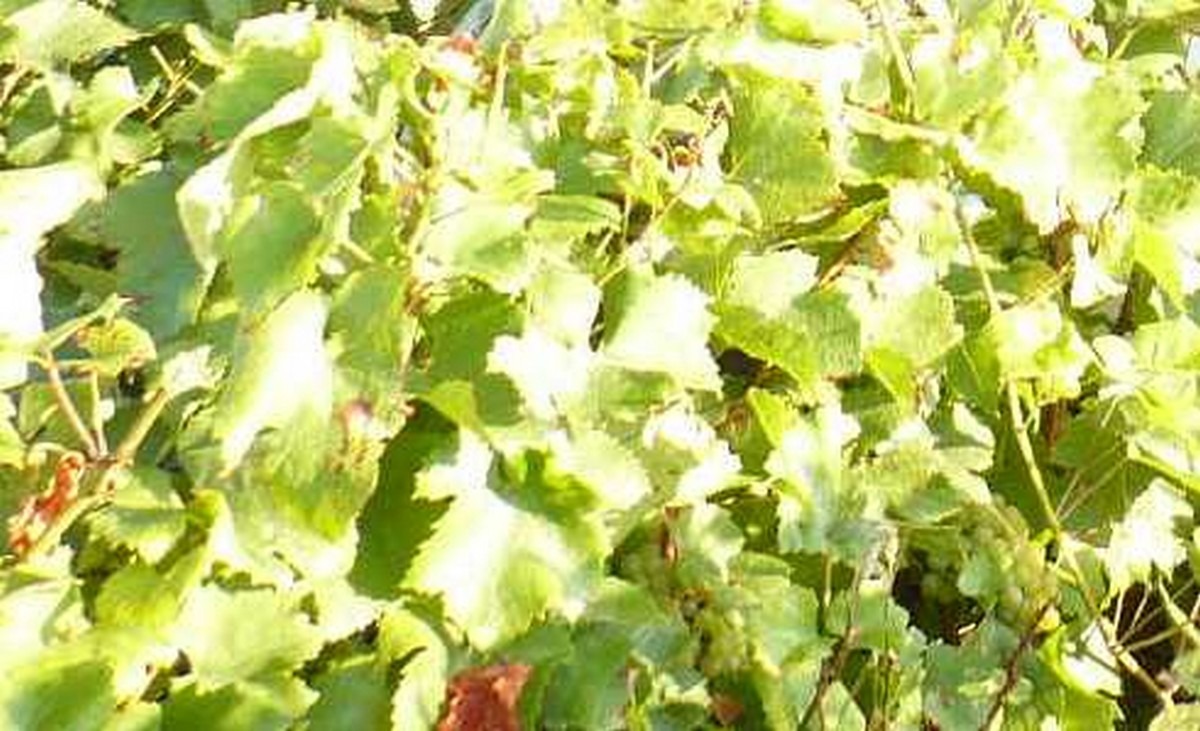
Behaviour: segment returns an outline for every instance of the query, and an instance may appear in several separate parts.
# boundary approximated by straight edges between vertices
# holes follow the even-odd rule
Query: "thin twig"
[[[1148,587],[1144,587],[1142,598],[1139,608],[1126,632],[1126,638],[1131,638],[1141,631],[1152,622],[1167,609],[1160,603],[1142,617],[1142,610],[1147,602],[1150,594]],[[1173,599],[1179,597],[1194,586],[1194,579],[1188,579],[1184,584],[1172,593]],[[1114,619],[1120,619],[1115,614]]]
[[[817,688],[802,718],[799,728],[807,728],[814,715],[822,719],[820,726],[824,727],[823,717],[821,708],[824,696],[840,675],[848,659],[851,652],[857,643],[860,630],[857,625],[852,623],[838,643],[837,648],[833,656],[823,663]]]
[[[1018,666],[1021,659],[1032,644],[1042,619],[1050,607],[1048,602],[1039,611],[1032,621],[1029,627],[1022,636],[1018,645],[1009,658],[1005,665],[1005,681],[994,698],[984,722],[980,727],[980,731],[989,731],[999,714],[1003,709],[1005,702],[1015,687],[1020,677]]]
[[[1167,614],[1192,647],[1200,647],[1200,632],[1193,623],[1192,618],[1181,609],[1177,604],[1174,597],[1168,592],[1161,579],[1154,582],[1159,599]]]
[[[1129,650],[1117,641],[1115,628],[1107,618],[1101,615],[1097,617],[1097,625],[1109,649],[1123,669],[1146,688],[1160,703],[1165,708],[1170,708],[1174,706],[1170,693],[1163,689],[1138,662]],[[1088,599],[1089,608],[1095,606]]]
[[[839,641],[833,656],[823,662],[817,688],[803,715],[799,728],[807,728],[814,714],[818,716],[820,728],[824,729],[824,719],[821,707],[824,695],[840,675],[852,651],[857,644],[860,631],[858,624],[858,616],[861,597],[861,587],[862,571],[856,571],[852,584],[854,588],[847,618],[847,628]]]

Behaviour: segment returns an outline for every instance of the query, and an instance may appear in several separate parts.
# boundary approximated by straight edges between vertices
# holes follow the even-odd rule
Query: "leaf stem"
[[[910,112],[915,103],[916,91],[915,75],[901,44],[889,11],[885,4],[886,0],[876,0],[875,4],[878,12],[886,44],[896,66],[902,83],[905,89],[907,106]]]
[[[124,464],[132,461],[137,451],[162,412],[169,400],[169,393],[164,389],[159,389],[139,415],[113,454],[115,464]]]
[[[42,365],[47,375],[48,383],[57,406],[72,429],[83,445],[85,453],[89,460],[94,460],[100,457],[101,453],[95,439],[85,424],[63,382],[56,360],[50,351],[46,349],[43,353]]]
[[[102,408],[102,397],[98,372],[93,369],[88,372],[89,383],[91,430],[95,438],[99,454],[106,455],[109,449],[104,429],[104,422]]]

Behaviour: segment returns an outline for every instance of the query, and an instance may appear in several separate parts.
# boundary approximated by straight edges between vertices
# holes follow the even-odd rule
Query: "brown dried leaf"
[[[436,731],[520,731],[521,727],[517,707],[521,692],[531,673],[531,667],[523,664],[499,664],[490,666],[472,668],[461,672],[452,679],[447,690],[446,712]]]

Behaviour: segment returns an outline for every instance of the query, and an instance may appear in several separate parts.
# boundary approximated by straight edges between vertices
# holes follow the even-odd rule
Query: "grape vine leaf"
[[[137,37],[133,31],[102,11],[77,0],[5,0],[0,6],[0,14],[4,19],[0,27],[0,60],[22,66],[49,68],[85,61],[94,56],[130,42]]]
[[[1145,105],[1131,80],[1115,75],[1102,75],[1087,62],[1070,58],[1056,63],[1048,61],[1013,80],[995,110],[982,117],[970,142],[961,150],[968,163],[1020,196],[1026,214],[1042,233],[1048,233],[1069,218],[1092,224],[1117,200],[1124,178],[1132,173],[1138,152],[1138,118]]]
[[[1115,590],[1127,588],[1136,582],[1146,580],[1154,568],[1168,573],[1186,558],[1184,541],[1177,535],[1175,522],[1192,518],[1192,510],[1186,500],[1166,481],[1157,478],[1134,501],[1129,511],[1120,522],[1113,526],[1108,544],[1103,554],[1106,568]]]
[[[606,329],[601,354],[607,361],[628,369],[668,375],[680,385],[691,388],[713,390],[719,386],[717,367],[707,347],[708,338],[715,320],[708,310],[708,297],[682,277],[634,273],[622,280],[620,289],[606,305]]]
[[[739,71],[733,97],[734,114],[727,151],[730,169],[736,172],[736,177],[755,197],[765,223],[770,224],[813,215],[824,210],[840,197],[832,156],[824,139],[825,133],[822,109],[813,91],[796,82],[771,79],[754,71]]]
[[[104,190],[96,172],[86,165],[78,162],[64,162],[38,167],[0,172],[0,293],[0,304],[6,314],[0,325],[0,388],[22,384],[26,374],[25,358],[20,349],[32,344],[42,332],[41,277],[35,264],[35,256],[46,233],[69,219],[81,205],[102,196]]]
[[[385,728],[389,723],[391,711],[391,700],[384,672],[374,658],[360,656],[343,662],[339,662],[317,678],[313,684],[320,696],[309,709],[305,719],[308,728],[314,731],[354,731],[358,729]]]
[[[1183,305],[1185,294],[1200,286],[1200,268],[1195,262],[1200,249],[1194,242],[1200,232],[1200,180],[1174,171],[1164,172],[1151,168],[1135,177],[1131,185],[1130,206],[1134,213],[1132,240],[1134,260],[1148,271],[1176,306]]]
[[[180,647],[187,655],[197,679],[197,690],[203,692],[231,683],[269,678],[287,673],[313,655],[320,645],[316,628],[296,606],[295,599],[270,588],[233,592],[205,585],[193,591],[184,606],[178,622],[179,631],[177,637]]]
[[[408,725],[431,730],[439,719],[444,699],[446,682],[459,661],[459,654],[452,640],[444,635],[427,619],[421,615],[402,607],[393,606],[381,617],[379,642],[382,657],[391,662],[403,662],[400,678],[392,698],[392,721],[395,726]]]
[[[441,597],[448,617],[464,631],[473,646],[485,650],[516,636],[546,612],[578,612],[599,577],[605,542],[595,527],[569,507],[565,513],[547,514],[545,508],[521,503],[530,492],[555,491],[534,474],[529,485],[513,484],[486,445],[469,432],[461,431],[457,452],[448,462],[432,465],[418,481],[418,496],[427,500],[454,499],[411,565],[405,584],[410,588]]]
[[[1150,95],[1150,103],[1143,120],[1145,131],[1144,157],[1147,162],[1166,170],[1174,170],[1193,176],[1200,176],[1200,136],[1200,97],[1192,91],[1178,90],[1161,90]]]
[[[231,683],[208,691],[201,691],[195,683],[179,689],[163,704],[162,723],[163,728],[198,729],[211,729],[215,731],[236,731],[240,729],[285,729],[299,720],[316,699],[316,693],[299,679],[285,676],[272,676],[259,681]]]
[[[323,337],[328,307],[321,296],[310,292],[300,292],[291,296],[262,320],[245,323],[235,351],[229,384],[215,407],[212,428],[220,444],[221,470],[229,470],[238,464],[249,450],[258,431],[268,427],[283,427],[296,418],[326,419],[332,407],[332,370]]]

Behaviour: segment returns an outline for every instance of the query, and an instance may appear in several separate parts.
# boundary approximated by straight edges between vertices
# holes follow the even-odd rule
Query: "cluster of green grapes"
[[[968,546],[968,558],[958,582],[960,590],[968,583],[963,574],[972,569],[986,574],[974,584],[988,589],[974,597],[987,605],[993,605],[998,618],[1010,626],[1020,628],[1036,623],[1049,606],[1054,606],[1058,597],[1058,586],[1053,565],[1048,559],[1046,545],[1036,538],[1029,538],[1015,509],[1005,505],[994,516],[989,514],[977,521],[964,532],[964,545]],[[1014,525],[1023,527],[1014,531]]]

